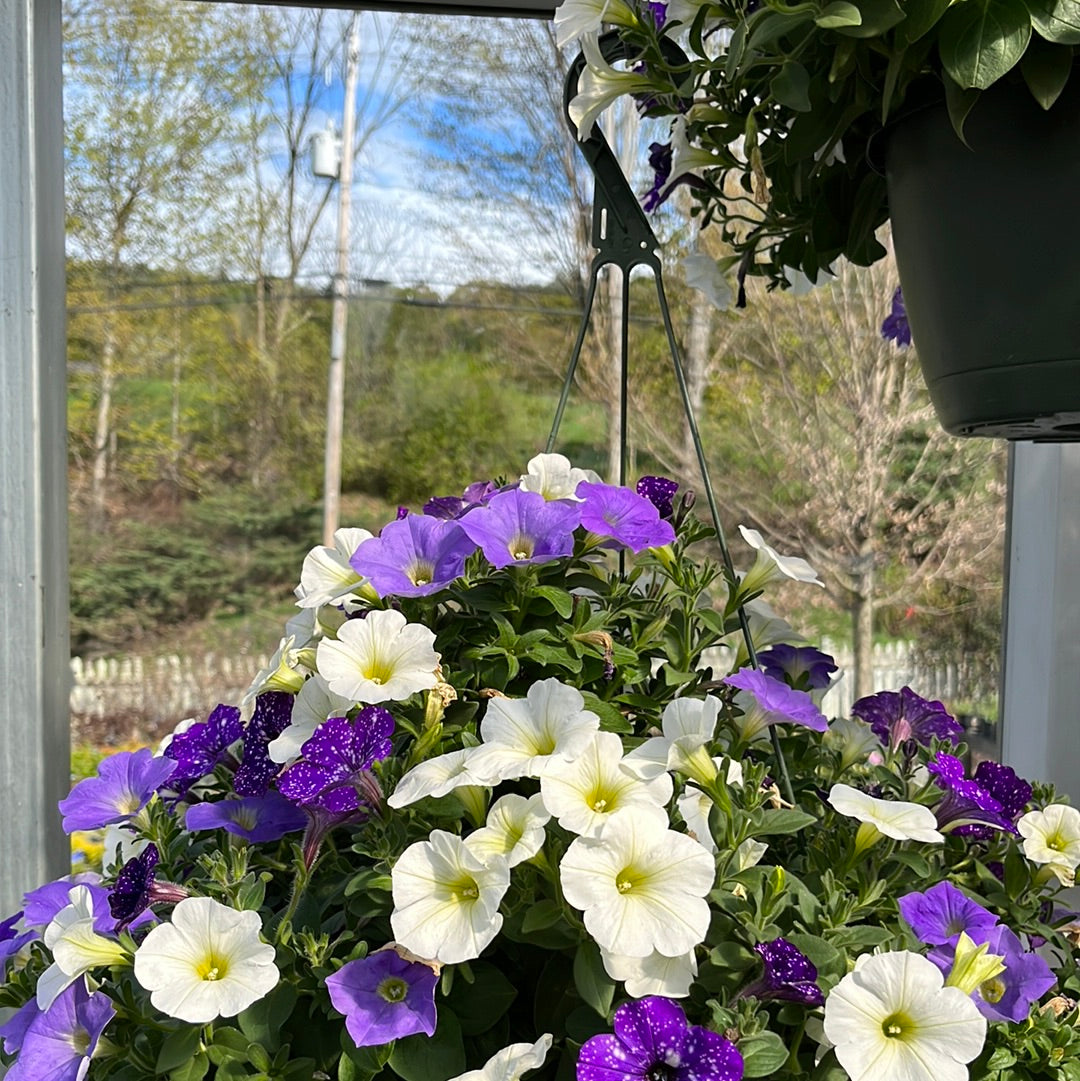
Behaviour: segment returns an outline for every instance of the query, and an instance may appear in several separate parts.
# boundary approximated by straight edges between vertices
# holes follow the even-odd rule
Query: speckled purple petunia
[[[294,700],[294,696],[286,692],[272,691],[261,694],[257,697],[253,715],[243,733],[243,748],[241,764],[234,777],[234,791],[241,796],[259,796],[265,794],[281,766],[270,759],[267,746],[290,724]]]
[[[722,1036],[699,1026],[690,1026],[679,1004],[667,998],[652,996],[622,1004],[614,1013],[613,1034],[601,1034],[588,1039],[579,1052],[576,1074],[577,1081],[698,1081],[740,1081],[744,1069],[742,1056],[734,1045]]]
[[[163,754],[177,763],[177,768],[168,780],[168,787],[183,794],[190,785],[212,772],[215,767],[224,757],[229,747],[241,737],[243,730],[241,725],[239,708],[220,703],[211,713],[206,721],[197,723],[172,737]]]
[[[894,750],[904,741],[912,739],[927,747],[933,738],[952,739],[963,735],[963,729],[947,711],[941,702],[924,699],[905,685],[899,692],[885,691],[864,697],[855,702],[851,708],[852,716],[867,722],[883,744]]]

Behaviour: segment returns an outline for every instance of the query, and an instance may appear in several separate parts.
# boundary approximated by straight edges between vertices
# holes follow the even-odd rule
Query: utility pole
[[[323,529],[324,545],[333,546],[333,534],[339,526],[344,408],[344,373],[348,314],[349,270],[349,240],[352,180],[355,136],[355,115],[359,60],[359,10],[352,13],[348,36],[340,161],[337,230],[336,265],[333,281],[333,297],[328,388],[324,475],[324,512]]]

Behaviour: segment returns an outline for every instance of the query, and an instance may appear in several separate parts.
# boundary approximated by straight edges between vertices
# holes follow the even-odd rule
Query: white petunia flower
[[[283,691],[296,694],[302,686],[307,676],[299,658],[300,651],[295,635],[290,634],[281,639],[276,651],[267,663],[255,676],[240,702],[241,709],[253,702],[257,695],[265,691]]]
[[[207,897],[187,897],[174,907],[170,921],[153,928],[134,954],[134,976],[142,987],[151,992],[151,1004],[166,1015],[194,1024],[205,1024],[220,1016],[232,1017],[265,996],[279,982],[280,974],[274,962],[275,948],[260,939],[261,921],[256,911],[239,911]]]
[[[934,813],[928,807],[910,802],[878,799],[845,784],[834,784],[828,795],[828,801],[834,809],[844,816],[854,818],[872,827],[880,833],[897,840],[914,840],[929,843],[944,843],[944,837],[938,830]]]
[[[613,979],[624,982],[627,994],[635,998],[658,995],[670,998],[684,998],[688,996],[697,971],[697,961],[693,950],[675,957],[668,957],[655,952],[643,958],[617,955],[601,949],[601,958],[607,974]]]
[[[854,971],[845,976],[829,994],[825,1002],[824,1033],[852,1081],[968,1081],[967,1064],[977,1057],[984,1044],[987,1023],[971,998],[958,988],[943,986],[943,974],[924,956],[905,951],[859,956]]]
[[[840,717],[833,720],[828,731],[824,734],[823,741],[826,745],[837,748],[841,755],[839,769],[840,774],[856,763],[865,762],[872,752],[881,751],[881,741],[866,722],[852,718]]]
[[[1023,838],[1023,850],[1028,859],[1037,864],[1047,865],[1064,885],[1070,886],[1074,885],[1076,868],[1080,865],[1080,810],[1072,806],[1063,804],[1051,804],[1043,810],[1028,812],[1017,821],[1017,829]]]
[[[623,762],[622,739],[614,733],[597,731],[572,760],[552,760],[540,778],[542,801],[564,829],[585,836],[596,836],[610,816],[622,809],[633,806],[642,814],[652,816],[663,828],[669,824],[665,806],[672,797],[673,785],[670,775],[664,771],[647,782],[620,767]]]
[[[824,587],[816,572],[805,559],[793,556],[783,556],[766,543],[760,532],[740,525],[739,530],[746,543],[756,550],[758,554],[754,565],[741,583],[741,591],[747,593],[758,592],[769,582],[781,576],[785,576],[794,580]]]
[[[509,794],[501,797],[489,810],[485,826],[471,833],[465,840],[466,847],[484,862],[494,856],[505,858],[509,866],[513,867],[535,856],[544,844],[546,824],[552,816],[546,808],[540,794],[528,798],[517,794]]]
[[[478,773],[475,767],[475,760],[480,748],[467,746],[421,762],[402,777],[387,801],[389,806],[396,809],[407,806],[423,798],[443,796],[458,788],[466,786],[482,787],[490,783],[485,776]]]
[[[709,825],[709,816],[714,805],[712,799],[704,792],[697,788],[688,786],[678,798],[676,804],[679,812],[690,834],[709,851],[715,854],[717,850]],[[743,775],[741,763],[730,759],[726,779],[728,785],[743,785]],[[718,773],[723,764],[723,759],[714,757],[713,761]]]
[[[86,885],[77,885],[68,892],[69,904],[59,911],[43,932],[44,943],[53,955],[53,963],[39,976],[36,988],[37,1008],[47,1011],[59,994],[78,978],[94,968],[126,963],[130,960],[129,955],[117,940],[108,938],[94,931],[94,912],[92,895]]]
[[[681,264],[686,284],[704,295],[714,307],[721,311],[729,311],[735,295],[730,283],[714,258],[704,253],[695,252],[682,259]]]
[[[544,1063],[552,1043],[552,1034],[545,1034],[533,1044],[517,1043],[508,1046],[501,1050],[494,1056],[479,1070],[472,1070],[456,1076],[449,1081],[519,1081],[524,1073],[538,1068]]]
[[[353,700],[331,691],[325,678],[317,674],[304,683],[295,698],[289,724],[268,746],[268,753],[271,761],[281,764],[288,763],[300,756],[303,744],[311,737],[317,727],[332,716],[344,717],[355,704]]]
[[[546,501],[564,500],[577,500],[576,489],[581,482],[600,483],[600,476],[591,470],[573,467],[568,459],[560,454],[540,454],[531,459],[527,465],[527,473],[520,477],[520,489],[541,494]]]
[[[623,768],[646,781],[672,770],[683,773],[704,783],[709,783],[717,777],[716,765],[705,749],[714,737],[720,705],[719,699],[710,695],[703,699],[691,698],[676,698],[665,707],[661,720],[662,736],[652,737],[628,753],[623,762]]]
[[[394,904],[391,920],[395,940],[415,954],[447,964],[476,959],[502,927],[503,917],[497,911],[510,883],[509,865],[505,859],[495,856],[484,862],[467,847],[459,836],[435,829],[427,841],[413,843],[399,858],[392,869],[392,893]]]
[[[557,45],[561,48],[587,33],[599,33],[605,23],[631,27],[637,25],[638,20],[632,8],[622,0],[564,0],[554,12],[554,22],[557,38]]]
[[[599,716],[584,708],[584,698],[577,689],[551,678],[533,683],[524,699],[493,698],[489,702],[479,730],[483,743],[472,763],[473,771],[488,778],[488,783],[528,776],[540,776],[554,756],[571,758],[579,753],[599,727]]]
[[[334,531],[334,547],[321,546],[313,547],[304,560],[301,573],[301,581],[295,592],[298,606],[302,608],[314,608],[333,603],[339,604],[358,599],[355,592],[366,580],[351,567],[350,559],[362,542],[373,537],[368,530],[360,528],[342,528]]]
[[[324,676],[331,691],[355,702],[372,703],[406,700],[417,692],[430,689],[436,685],[440,655],[433,650],[435,634],[422,624],[409,624],[403,614],[394,610],[374,610],[364,618],[350,619],[339,629],[337,640],[324,639],[318,644],[317,665],[319,674]]]
[[[581,46],[586,58],[586,64],[578,83],[578,94],[569,102],[568,113],[578,132],[578,139],[583,140],[588,138],[597,119],[603,111],[621,97],[638,93],[646,94],[655,91],[648,77],[629,71],[619,71],[604,60],[595,33],[584,33],[581,37]]]
[[[566,901],[583,912],[586,929],[602,949],[625,956],[646,957],[655,951],[671,958],[687,953],[704,939],[711,918],[706,896],[714,883],[715,871],[714,857],[694,839],[666,828],[634,807],[611,816],[595,838],[579,837],[569,846],[560,864],[560,876]]]

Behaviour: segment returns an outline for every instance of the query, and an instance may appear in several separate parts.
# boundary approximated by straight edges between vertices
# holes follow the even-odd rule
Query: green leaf
[[[534,904],[526,911],[522,923],[522,931],[526,934],[532,931],[544,929],[550,927],[559,921],[562,916],[562,910],[557,903],[549,899],[543,899]]]
[[[445,1081],[465,1071],[466,1063],[461,1028],[453,1011],[444,1005],[438,1012],[438,1023],[434,1034],[430,1037],[422,1033],[397,1040],[389,1058],[389,1065],[404,1081]]]
[[[858,38],[878,37],[904,20],[905,10],[898,0],[855,0],[860,13],[860,24],[837,27],[837,32],[846,36]]]
[[[550,603],[553,609],[564,619],[568,619],[573,611],[573,600],[571,594],[564,590],[553,586],[539,586],[533,591],[535,595],[541,597]]]
[[[789,60],[785,62],[780,70],[770,83],[770,92],[776,101],[798,112],[810,112],[811,106],[809,95],[809,73],[799,62]]]
[[[198,1050],[201,1042],[202,1028],[197,1026],[179,1030],[172,1033],[164,1040],[156,1062],[157,1073],[166,1073],[191,1060]]]
[[[856,26],[862,23],[862,12],[852,3],[844,2],[844,0],[837,0],[835,2],[828,4],[820,14],[814,20],[819,27],[830,29],[847,26]]]
[[[1073,62],[1073,49],[1065,45],[1052,45],[1035,37],[1022,59],[1020,69],[1024,79],[1033,96],[1043,109],[1050,109],[1063,90],[1069,78]]]
[[[507,1012],[516,997],[518,992],[508,978],[494,964],[477,961],[472,963],[473,980],[470,984],[463,980],[457,981],[448,999],[460,1025],[462,1035],[474,1036],[487,1031]]]
[[[808,813],[795,809],[780,808],[756,813],[754,817],[753,830],[753,836],[763,836],[795,833],[817,821],[816,817]]]
[[[1080,0],[1030,0],[1030,18],[1036,32],[1048,41],[1067,45],[1080,44]]]
[[[986,89],[1020,62],[1031,36],[1031,20],[1025,3],[1021,0],[966,0],[952,6],[941,20],[939,50],[943,66],[948,75],[962,88]]]
[[[210,1067],[209,1059],[205,1052],[200,1052],[189,1059],[187,1063],[172,1070],[169,1075],[170,1081],[200,1081],[207,1073]]]
[[[600,699],[592,692],[582,691],[585,709],[596,713],[600,719],[601,730],[619,733],[629,733],[633,731],[633,727],[631,723],[616,706]]]
[[[583,1001],[592,1008],[602,1017],[606,1017],[611,1008],[616,985],[604,968],[599,947],[591,939],[579,946],[574,958],[573,973],[575,986]]]
[[[906,0],[904,5],[906,13],[905,20],[897,27],[897,38],[905,44],[910,45],[917,41],[930,31],[940,20],[951,5],[952,0]]]
[[[240,1029],[252,1043],[257,1043],[268,1049],[273,1050],[280,1046],[282,1030],[292,1015],[297,999],[297,992],[293,984],[281,982],[271,993],[241,1012],[237,1019]]]
[[[956,84],[953,79],[946,74],[943,81],[947,109],[951,125],[958,138],[968,146],[963,131],[967,117],[981,94],[981,90],[973,89],[963,89]]]
[[[743,1077],[748,1078],[765,1077],[779,1070],[787,1060],[789,1053],[783,1041],[777,1034],[770,1031],[764,1031],[739,1040],[737,1044],[738,1049],[743,1058]]]

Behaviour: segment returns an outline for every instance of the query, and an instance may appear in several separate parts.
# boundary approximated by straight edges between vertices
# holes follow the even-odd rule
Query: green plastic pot
[[[1080,441],[1080,79],[1073,78],[1051,110],[1043,111],[1022,83],[1002,82],[984,92],[967,118],[964,144],[954,133],[943,103],[914,112],[895,127],[886,145],[886,173],[895,252],[913,337],[933,404],[943,427],[952,434],[1052,441]]]

